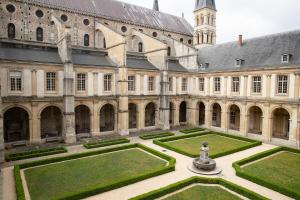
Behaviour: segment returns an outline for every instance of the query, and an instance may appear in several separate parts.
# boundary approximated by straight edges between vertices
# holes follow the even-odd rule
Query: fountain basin
[[[193,164],[196,168],[201,170],[210,171],[214,170],[216,167],[216,162],[213,160],[209,158],[209,159],[205,161],[201,160],[201,158],[196,158],[195,160],[194,158]]]

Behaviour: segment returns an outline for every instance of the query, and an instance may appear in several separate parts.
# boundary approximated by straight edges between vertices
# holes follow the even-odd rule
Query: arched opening
[[[76,134],[89,134],[90,132],[90,126],[91,128],[90,121],[90,111],[88,107],[84,105],[80,105],[75,108],[75,126]]]
[[[101,108],[100,113],[100,130],[101,132],[114,131],[115,117],[115,113],[114,108],[111,104],[107,104]]]
[[[4,139],[5,143],[16,142],[29,140],[29,116],[27,112],[23,109],[18,107],[15,107],[8,110],[4,113]]]
[[[146,106],[145,111],[145,126],[148,127],[155,126],[155,120],[156,116],[155,118],[156,113],[155,109],[155,105],[154,103],[150,103]]]
[[[179,122],[182,123],[186,123],[187,121],[187,106],[185,101],[180,104],[179,113]]]
[[[200,126],[205,124],[205,107],[204,103],[200,102],[198,106],[199,114],[199,124]]]
[[[62,113],[60,109],[54,106],[49,106],[42,111],[41,116],[41,137],[42,139],[54,137],[60,137],[62,134]]]
[[[216,102],[213,106],[212,115],[212,126],[217,127],[221,127],[221,114],[222,110],[220,105],[217,103]]]
[[[287,110],[286,110],[282,108],[277,108],[273,113],[273,118],[272,116],[273,122],[272,136],[275,138],[289,140],[290,124],[290,115]]]
[[[140,42],[138,44],[138,52],[143,52],[143,44],[144,43]]]
[[[168,47],[167,52],[167,56],[171,56],[171,47]]]
[[[234,105],[233,104],[230,108],[229,117],[229,129],[239,131],[240,129],[240,110],[238,106]]]
[[[36,31],[36,40],[39,41],[43,41],[43,29],[40,27],[38,27]]]
[[[169,108],[169,124],[172,125],[174,124],[174,104],[171,102],[170,101]]]
[[[90,43],[89,39],[89,35],[87,34],[85,34],[84,37],[84,46],[89,46],[90,44],[88,43]]]
[[[14,39],[16,35],[15,32],[15,25],[11,23],[9,23],[7,27],[8,38],[10,39]]]
[[[137,128],[137,108],[136,104],[130,103],[128,107],[129,111],[129,129],[133,129]]]
[[[262,110],[257,106],[254,106],[250,108],[248,114],[249,115],[248,122],[248,133],[262,135],[262,130],[263,114]]]

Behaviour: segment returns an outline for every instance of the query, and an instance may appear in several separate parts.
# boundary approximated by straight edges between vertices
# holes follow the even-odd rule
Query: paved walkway
[[[197,174],[192,173],[187,169],[187,165],[192,162],[193,159],[169,150],[163,152],[177,159],[176,167],[176,171],[152,178],[114,190],[94,196],[87,198],[87,200],[126,200],[132,197],[151,191],[188,178],[192,176],[197,176]],[[263,144],[263,145],[216,159],[217,165],[223,169],[222,174],[212,177],[220,177],[249,189],[274,200],[289,200],[290,198],[281,194],[236,176],[235,171],[232,167],[232,163],[260,152],[275,148],[276,146],[268,144]],[[19,162],[7,163],[3,171],[4,172],[3,199],[8,200],[16,200],[14,181],[13,170],[10,166],[19,163],[24,163],[24,161],[20,161]],[[47,157],[31,159],[25,161],[26,162],[48,158],[67,155],[77,153],[91,151],[96,151],[94,150],[87,150],[81,146],[68,147],[69,152],[64,154],[48,156]],[[132,143],[140,143],[162,152],[165,149],[152,143],[152,140],[148,141],[141,140],[137,137],[130,138]]]

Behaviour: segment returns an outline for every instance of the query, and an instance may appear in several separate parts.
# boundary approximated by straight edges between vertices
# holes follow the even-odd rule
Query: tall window
[[[169,77],[169,91],[173,91],[173,78],[171,77]]]
[[[39,41],[43,41],[43,29],[40,27],[38,27],[36,31],[36,40]]]
[[[106,48],[106,39],[104,37],[103,42],[103,48]]]
[[[215,92],[220,92],[221,84],[221,82],[220,77],[218,77],[214,78],[214,80]]]
[[[259,76],[254,76],[253,79],[253,93],[261,93],[261,77]]]
[[[149,77],[148,80],[148,91],[154,91],[154,77]]]
[[[8,37],[8,38],[13,39],[14,39],[16,35],[15,32],[15,25],[11,23],[9,23],[7,27]]]
[[[131,91],[135,91],[135,76],[128,76],[128,90]]]
[[[279,75],[277,78],[278,90],[278,94],[287,94],[288,90],[288,76],[284,75]]]
[[[10,90],[13,91],[21,91],[22,83],[22,73],[20,72],[10,72]]]
[[[89,36],[90,35],[86,34],[84,36],[84,46],[89,46]]]
[[[182,80],[182,91],[187,91],[187,80],[188,79],[184,78]]]
[[[46,87],[47,91],[55,91],[56,87],[56,73],[54,72],[47,72],[46,75]]]
[[[86,74],[85,74],[79,73],[81,74],[77,74],[77,90],[80,91],[85,91],[86,89]]]
[[[112,87],[112,75],[111,74],[108,74],[104,75],[104,91],[107,91],[105,92],[110,91],[111,91]]]
[[[236,122],[236,112],[230,112],[230,124],[235,124]]]
[[[171,56],[171,47],[168,47],[167,52],[167,56]]]
[[[138,45],[138,52],[143,52],[143,43],[140,42]]]
[[[232,80],[232,92],[239,92],[240,88],[240,78],[238,77],[233,77]]]
[[[205,82],[204,78],[199,78],[199,91],[203,92],[205,88]]]

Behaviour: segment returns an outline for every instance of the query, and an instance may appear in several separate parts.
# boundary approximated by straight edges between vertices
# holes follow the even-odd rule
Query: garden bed
[[[141,139],[146,140],[152,139],[165,137],[174,136],[175,134],[170,132],[167,132],[163,133],[158,133],[154,134],[156,133],[150,134],[146,134],[139,136]]]
[[[129,140],[125,138],[121,138],[119,139],[109,140],[105,140],[97,142],[93,142],[84,144],[83,146],[88,149],[104,147],[109,146],[120,144],[130,143],[130,140]]]
[[[199,128],[195,127],[197,128],[183,129],[179,131],[182,133],[189,134],[190,133],[194,133],[199,132],[207,130],[203,128]]]

